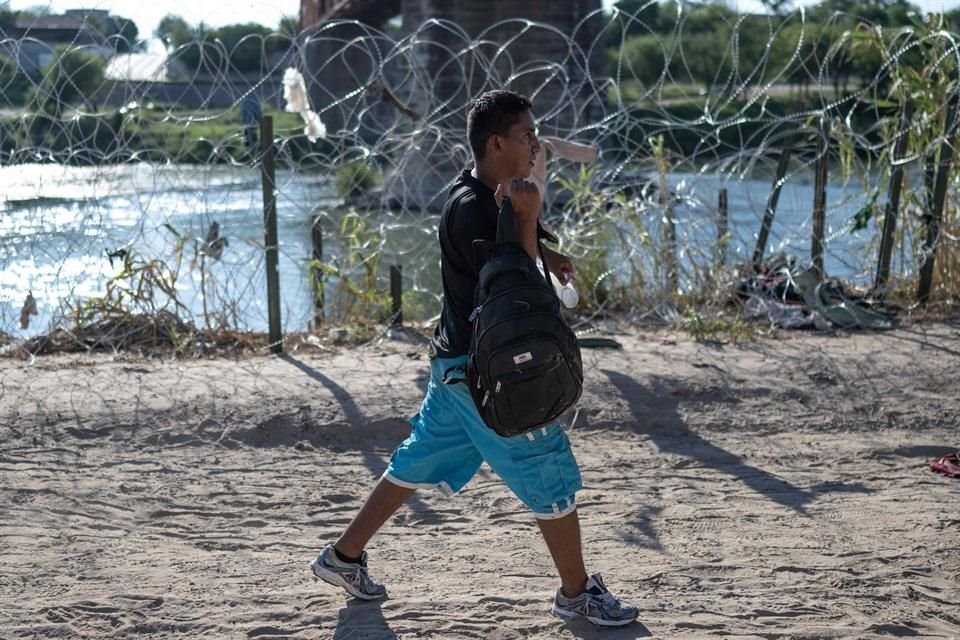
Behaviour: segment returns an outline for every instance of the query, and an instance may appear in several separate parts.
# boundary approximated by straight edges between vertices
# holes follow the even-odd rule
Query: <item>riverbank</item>
[[[203,165],[250,163],[257,154],[256,138],[245,139],[245,126],[240,109],[223,109],[204,111],[176,109],[166,105],[132,103],[124,107],[92,113],[78,111],[58,117],[50,114],[25,112],[0,116],[0,164],[7,165],[22,163],[55,162],[78,166],[112,165],[135,162],[173,163]],[[330,151],[325,141],[310,143],[303,134],[303,125],[298,114],[268,108],[266,114],[274,118],[274,132],[285,141],[278,161],[282,167],[284,162],[305,166],[316,164],[318,154],[328,155]]]
[[[42,160],[89,166],[137,161],[199,164],[248,163],[256,152],[245,145],[241,109],[192,110],[164,104],[132,102],[124,107],[96,112],[69,111],[59,116],[22,110],[0,111],[0,165]],[[684,170],[717,161],[718,157],[749,154],[754,146],[757,153],[766,153],[769,141],[756,137],[757,130],[773,134],[776,127],[798,127],[791,116],[819,109],[829,91],[804,96],[788,86],[777,86],[775,92],[762,102],[752,98],[723,99],[718,95],[692,95],[667,91],[658,99],[639,98],[631,88],[624,87],[626,104],[607,103],[608,110],[624,109],[616,118],[628,124],[627,139],[617,141],[650,154],[650,138],[664,136],[664,149],[671,154],[671,164]],[[323,139],[312,143],[305,138],[300,115],[268,107],[266,114],[274,118],[274,129],[283,146],[277,161],[309,166],[326,164],[337,152],[335,145]],[[853,99],[847,116],[854,131],[875,131],[880,117],[892,114],[892,110],[879,110]],[[813,129],[793,141],[795,153],[816,153]],[[616,157],[620,149],[606,149]],[[870,153],[858,148],[858,153]]]
[[[777,339],[734,344],[697,343],[674,331],[634,329],[614,335],[624,350],[585,350],[586,390],[571,438],[586,484],[578,499],[589,568],[603,573],[610,588],[641,607],[641,626],[602,631],[557,620],[547,613],[557,578],[531,517],[486,467],[455,499],[420,491],[370,545],[371,571],[388,584],[391,596],[382,603],[359,603],[310,577],[306,562],[344,527],[408,430],[405,418],[417,410],[426,380],[426,352],[418,338],[327,351],[305,345],[287,356],[184,360],[146,359],[122,354],[43,356],[31,362],[0,358],[0,528],[5,560],[0,585],[0,617],[7,637],[177,638],[199,636],[254,638],[489,639],[760,637],[877,638],[899,635],[960,638],[956,496],[960,481],[930,473],[929,459],[958,447],[960,323],[913,323],[885,333],[780,332]]]

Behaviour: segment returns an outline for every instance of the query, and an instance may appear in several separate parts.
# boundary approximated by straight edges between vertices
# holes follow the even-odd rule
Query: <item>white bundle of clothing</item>
[[[283,77],[285,108],[286,112],[299,113],[305,124],[304,133],[311,143],[326,136],[326,127],[316,113],[310,108],[309,99],[302,74],[296,69],[291,67],[286,70]]]

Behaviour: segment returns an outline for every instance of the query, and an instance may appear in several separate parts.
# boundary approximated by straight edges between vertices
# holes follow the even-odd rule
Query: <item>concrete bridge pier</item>
[[[407,208],[438,209],[445,199],[446,188],[471,161],[464,135],[468,102],[485,89],[508,88],[532,97],[542,133],[564,137],[601,119],[603,110],[591,79],[602,74],[605,51],[596,41],[607,21],[600,12],[601,0],[530,1],[522,3],[511,0],[400,0],[402,32],[388,39],[361,24],[325,23],[306,32],[305,61],[312,102],[330,130],[345,130],[371,146],[373,153],[390,160],[382,204],[393,203]],[[420,116],[414,121],[393,104],[380,100],[380,95],[366,95],[365,86],[380,78],[400,104],[412,108]],[[365,3],[353,2],[355,12]]]

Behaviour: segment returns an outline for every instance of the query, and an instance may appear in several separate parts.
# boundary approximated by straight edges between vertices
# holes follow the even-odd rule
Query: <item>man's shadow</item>
[[[362,638],[366,640],[397,640],[397,635],[389,626],[383,614],[382,607],[382,601],[365,601],[357,599],[351,599],[338,613],[338,618],[333,640],[358,640]]]
[[[380,424],[376,434],[371,433],[373,430],[363,412],[348,391],[331,378],[305,363],[287,354],[280,354],[278,358],[296,368],[325,387],[340,405],[346,422],[356,430],[352,445],[363,456],[364,466],[378,478],[386,470],[388,462],[370,446],[370,441],[377,438],[393,447],[399,444],[409,434],[410,425],[406,420],[396,419],[387,424]],[[406,503],[407,507],[418,513],[430,513],[431,509],[424,503],[418,495],[414,494]],[[314,446],[323,446],[319,441]]]
[[[645,625],[638,621],[622,627],[599,627],[583,619],[577,619],[565,623],[565,628],[573,635],[584,640],[631,640],[652,637],[652,633]]]
[[[333,640],[397,640],[398,636],[390,627],[383,614],[381,601],[366,601],[351,599],[338,613],[338,618]],[[576,637],[585,640],[633,640],[653,636],[646,626],[638,621],[623,627],[597,627],[584,619],[564,622],[564,627]]]
[[[641,622],[634,622],[624,627],[599,627],[585,620],[573,620],[564,625],[573,635],[584,640],[633,640],[637,638],[649,638],[654,636]],[[639,615],[644,615],[642,610]]]
[[[678,410],[678,402],[671,396],[671,384],[664,378],[652,375],[646,384],[641,384],[628,376],[612,370],[602,370],[629,405],[634,419],[643,425],[637,432],[647,435],[661,452],[676,454],[695,460],[705,467],[711,467],[716,471],[731,475],[754,491],[781,505],[806,515],[806,507],[819,496],[828,493],[869,493],[868,489],[861,483],[824,482],[808,488],[798,487],[764,470],[745,463],[742,458],[708,441],[688,428]]]

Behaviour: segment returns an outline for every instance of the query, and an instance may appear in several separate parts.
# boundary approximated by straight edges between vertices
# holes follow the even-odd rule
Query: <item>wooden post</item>
[[[826,205],[826,187],[828,179],[828,173],[830,122],[828,115],[824,114],[822,118],[818,141],[818,151],[815,174],[812,233],[811,250],[811,262],[819,282],[824,278],[824,258],[823,260]]]
[[[796,134],[795,130],[791,131],[785,139],[779,160],[773,185],[768,200],[752,260],[754,271],[758,272],[762,266],[763,258],[774,218],[781,190],[788,167]]]
[[[728,206],[728,191],[725,187],[719,190],[718,201],[718,245],[719,265],[721,268],[726,265],[729,223]]]
[[[924,211],[932,210],[934,201],[934,185],[936,177],[936,156],[930,156],[925,159],[923,179],[924,191]]]
[[[879,251],[877,272],[874,285],[874,294],[881,299],[886,295],[886,289],[889,277],[890,264],[895,236],[901,194],[903,184],[904,168],[903,164],[898,162],[906,152],[909,141],[909,132],[912,120],[913,108],[912,102],[908,101],[902,106],[901,114],[899,136],[895,144],[891,160],[892,169],[885,209],[881,241]]]
[[[268,298],[269,332],[270,348],[273,353],[283,353],[281,328],[277,228],[275,162],[273,140],[273,122],[271,116],[263,116],[260,121],[262,190],[264,207],[267,291]]]
[[[319,327],[324,325],[324,308],[325,304],[324,295],[324,274],[322,270],[323,250],[322,217],[323,216],[319,215],[314,218],[311,229],[312,251],[312,259],[317,266],[313,272],[311,285],[314,299],[314,311],[315,326]]]
[[[394,265],[390,267],[390,283],[392,303],[392,319],[391,326],[396,327],[402,326],[402,267],[399,265]]]
[[[952,142],[957,127],[958,97],[956,94],[950,98],[945,124],[944,133],[939,152],[939,159],[934,186],[932,208],[925,213],[925,221],[927,226],[926,239],[924,246],[925,259],[920,271],[920,276],[917,295],[918,301],[921,305],[925,305],[929,297],[934,269],[936,253],[939,238],[948,180],[954,152]]]

